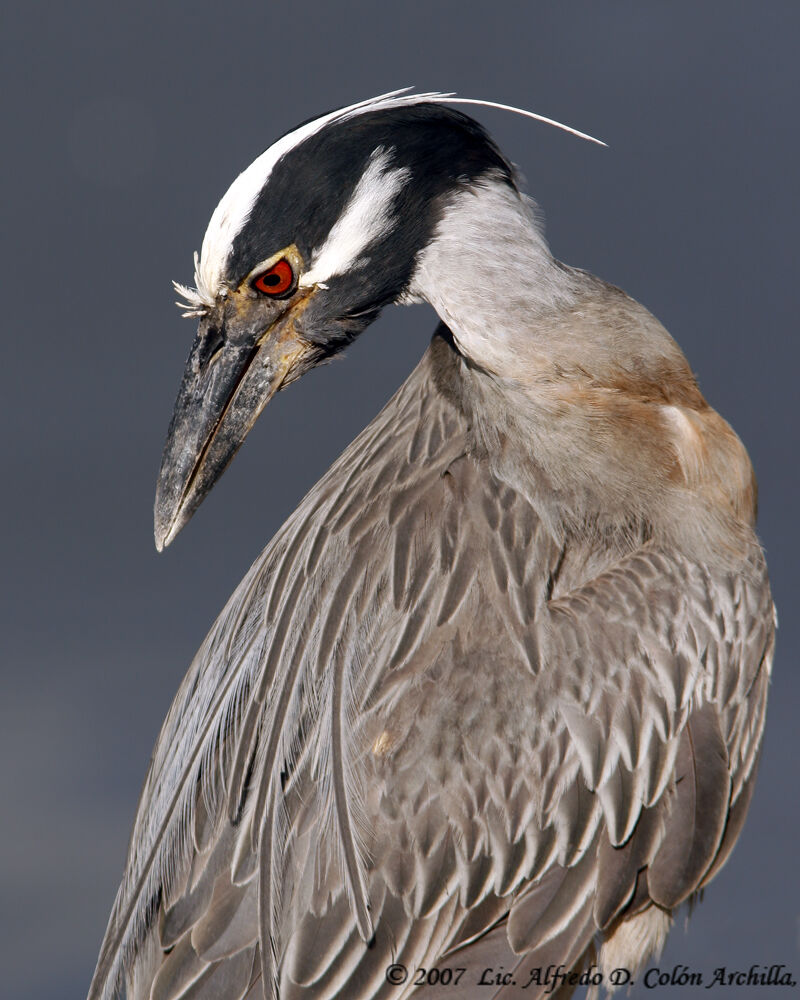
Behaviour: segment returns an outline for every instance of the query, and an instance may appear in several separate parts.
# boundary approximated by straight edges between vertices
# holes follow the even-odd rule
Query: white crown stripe
[[[526,110],[495,102],[457,97],[451,93],[432,92],[415,94],[409,92],[411,88],[402,88],[334,111],[310,121],[279,139],[251,163],[234,181],[223,196],[213,213],[204,237],[200,254],[194,253],[194,270],[195,290],[178,283],[173,283],[178,294],[185,300],[179,307],[189,310],[183,315],[202,315],[206,309],[213,306],[223,289],[224,270],[235,238],[247,222],[258,197],[278,161],[295,147],[334,121],[341,121],[376,110],[385,110],[424,103],[473,105],[509,111],[554,126],[578,137],[602,145],[606,143],[557,121]]]

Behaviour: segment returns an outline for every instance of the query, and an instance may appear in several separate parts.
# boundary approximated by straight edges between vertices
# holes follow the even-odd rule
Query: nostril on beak
[[[203,339],[199,356],[200,368],[205,369],[215,360],[220,353],[225,343],[225,339],[221,328],[216,326],[209,326],[203,335]]]

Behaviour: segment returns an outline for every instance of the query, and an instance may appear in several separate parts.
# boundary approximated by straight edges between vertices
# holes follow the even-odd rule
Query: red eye
[[[252,283],[252,287],[264,294],[274,297],[283,295],[291,289],[294,282],[294,275],[291,265],[284,257],[276,263],[268,270],[259,275]]]

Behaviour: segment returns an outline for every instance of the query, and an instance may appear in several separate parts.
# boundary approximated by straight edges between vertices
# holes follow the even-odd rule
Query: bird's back
[[[671,910],[708,880],[730,851],[747,808],[763,721],[773,630],[769,586],[757,546],[741,572],[710,568],[647,541],[624,550],[559,531],[518,486],[503,479],[472,426],[467,365],[442,327],[415,373],[309,494],[250,570],[207,638],[178,693],[158,742],[138,811],[127,868],[98,965],[97,997],[125,974],[132,998],[257,997],[274,982],[282,997],[405,997],[422,967],[461,968],[460,997],[495,995],[477,982],[485,965],[576,966],[603,940],[606,962],[634,965],[664,940]],[[409,970],[405,985],[386,977],[392,965]]]

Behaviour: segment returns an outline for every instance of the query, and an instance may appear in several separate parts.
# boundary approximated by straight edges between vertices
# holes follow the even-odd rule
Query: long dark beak
[[[284,314],[260,336],[228,337],[220,319],[202,319],[187,363],[167,437],[158,480],[154,512],[155,547],[160,551],[169,544],[188,521],[229,463],[265,406],[277,391],[312,367],[319,360],[320,350],[302,338],[295,328],[295,319],[303,309],[301,303]]]

